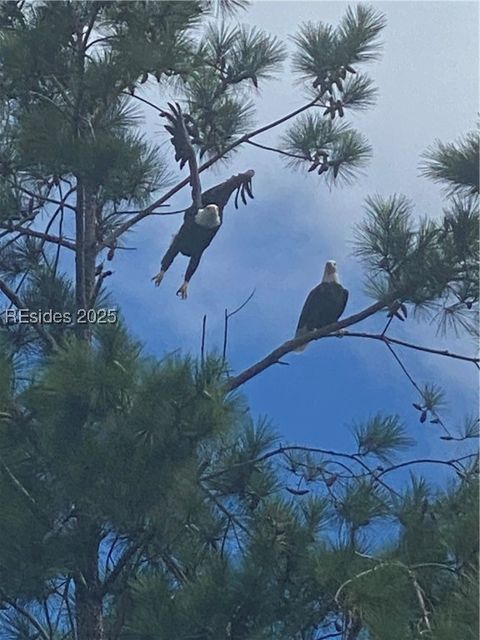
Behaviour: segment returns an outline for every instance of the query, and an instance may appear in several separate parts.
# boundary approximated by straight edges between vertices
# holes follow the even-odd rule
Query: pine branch
[[[15,232],[19,234],[19,236],[26,235],[26,236],[38,238],[46,242],[62,246],[71,250],[74,251],[76,250],[76,244],[63,238],[44,232],[38,231],[18,225],[10,225],[2,227],[9,232]]]
[[[209,168],[238,146],[248,141],[252,138],[264,132],[276,127],[315,105],[317,101],[317,97],[290,113],[239,138],[220,153],[217,154],[198,167],[199,174]],[[143,219],[148,216],[158,207],[164,204],[184,187],[190,184],[190,178],[185,178],[171,189],[159,199],[141,211],[117,229],[113,237],[113,241]]]
[[[424,593],[418,582],[415,574],[411,568],[399,561],[392,560],[386,561],[378,559],[372,557],[371,559],[379,563],[375,567],[362,571],[351,578],[343,582],[338,589],[334,597],[335,602],[339,605],[340,604],[339,599],[342,592],[347,586],[360,578],[371,574],[385,567],[389,568],[394,567],[399,568],[407,572],[412,582],[422,614],[422,619],[427,631],[431,633],[431,626],[429,617],[429,613],[426,608],[424,597]]]
[[[341,333],[328,335],[324,337],[336,337],[340,338],[345,337],[356,337],[370,339],[380,341],[386,344],[396,344],[411,349],[424,352],[473,363],[477,365],[480,363],[480,358],[472,356],[467,356],[451,352],[447,350],[436,349],[430,347],[426,347],[410,343],[390,337],[384,334],[373,334],[362,332],[354,332],[342,331]]]
[[[17,184],[15,185],[11,185],[23,193],[41,201],[45,203],[55,204],[60,207],[65,207],[75,212],[77,208],[72,205],[67,204],[64,200],[58,200],[47,196],[43,196],[38,193],[33,192],[26,188]],[[66,198],[77,189],[75,188],[71,188],[64,198]]]
[[[472,453],[460,457],[447,460],[428,458],[421,458],[403,462],[391,466],[378,472],[376,475],[377,478],[397,470],[403,468],[419,464],[437,464],[452,467],[457,473],[458,469],[456,465],[458,465],[465,460],[477,457],[478,453]]]
[[[294,154],[280,149],[261,144],[248,140],[247,143],[258,148],[269,151],[295,159],[312,162],[312,158],[310,156]]]
[[[339,331],[344,328],[355,324],[375,314],[380,311],[388,305],[388,301],[380,301],[370,306],[358,313],[320,329],[309,332],[299,338],[288,340],[274,350],[264,358],[229,380],[226,385],[227,391],[232,391],[259,374],[271,366],[278,363],[283,356],[314,340],[317,340],[331,334]]]
[[[304,445],[282,445],[259,456],[251,459],[242,461],[231,465],[227,468],[214,472],[202,477],[202,482],[206,482],[217,478],[229,473],[233,470],[248,466],[254,466],[278,456],[286,456],[288,460],[290,452],[301,452],[311,454],[319,454],[348,460],[363,467],[366,467],[359,458],[357,454],[354,454],[316,447],[312,447]],[[353,478],[357,478],[369,476],[376,480],[380,480],[382,476],[400,469],[420,464],[436,464],[451,467],[455,472],[459,471],[456,465],[460,465],[464,461],[477,457],[478,453],[474,453],[454,458],[449,459],[425,458],[419,458],[392,465],[386,468],[372,470],[367,467],[367,473],[361,474],[355,473],[351,468],[335,460],[334,459],[333,464],[338,465],[346,469],[349,473],[349,477]],[[388,485],[383,486],[390,490]]]
[[[27,620],[34,627],[38,634],[36,637],[45,640],[50,640],[50,637],[37,620],[29,611],[19,604],[13,599],[7,596],[4,591],[0,587],[0,602],[2,600],[10,606],[17,612]]]
[[[121,558],[117,562],[115,566],[104,580],[99,591],[102,597],[106,595],[116,581],[125,570],[128,564],[134,557],[149,541],[152,536],[152,532],[149,532],[140,537],[140,539],[136,543],[132,543],[123,554]]]
[[[182,586],[188,582],[188,577],[183,568],[179,566],[175,559],[165,552],[163,552],[159,555],[167,568],[178,581]]]
[[[387,341],[386,345],[389,350],[396,361],[412,385],[417,391],[420,395],[423,400],[425,399],[425,393],[420,387],[414,379],[400,358],[391,345]],[[438,424],[443,428],[448,437],[451,437],[451,433],[442,420],[438,414],[434,409],[430,408],[429,410]],[[426,412],[424,409],[423,413],[426,417]]]

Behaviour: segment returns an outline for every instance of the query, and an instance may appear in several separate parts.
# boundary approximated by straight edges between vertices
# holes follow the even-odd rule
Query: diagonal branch
[[[55,204],[60,207],[64,207],[70,209],[71,211],[76,212],[76,207],[72,205],[66,203],[65,199],[77,189],[73,187],[68,191],[63,200],[59,200],[46,196],[40,194],[32,191],[23,186],[17,184],[13,186],[17,189],[33,198],[37,199],[45,203]]]
[[[141,536],[140,539],[130,545],[125,551],[112,570],[104,580],[99,592],[103,596],[107,594],[115,582],[126,569],[128,564],[130,563],[138,552],[141,552],[144,547],[149,541],[152,536],[152,532],[148,532]]]
[[[297,159],[308,161],[312,161],[312,157],[305,155],[300,155],[287,152],[281,149],[261,144],[248,140],[247,139],[247,144],[254,146],[261,149],[269,151],[292,158]]]
[[[18,295],[2,280],[0,280],[0,290],[10,301],[17,309],[26,309],[26,306],[22,302]],[[56,347],[56,343],[54,339],[44,328],[42,325],[43,324],[35,323],[30,324],[33,328],[49,347],[52,348]]]
[[[425,394],[410,373],[396,352],[391,345],[387,341],[386,345],[388,349],[409,381],[419,394],[422,399],[425,400]],[[436,420],[444,430],[448,437],[452,437],[450,432],[437,412],[431,408],[429,410]]]
[[[38,635],[34,636],[43,640],[49,640],[49,636],[37,620],[28,610],[23,607],[15,600],[9,597],[0,589],[0,599],[2,600],[10,606],[27,620],[34,627]]]
[[[201,173],[216,163],[228,153],[243,143],[250,141],[250,139],[262,133],[280,125],[306,110],[314,106],[317,101],[317,96],[316,98],[288,114],[270,123],[242,136],[230,144],[221,152],[217,154],[201,165],[198,169],[198,173]],[[140,221],[151,214],[156,208],[162,205],[166,202],[174,195],[190,183],[190,177],[183,180],[173,187],[159,199],[120,226],[115,233],[113,238],[114,240]]]
[[[52,527],[50,521],[46,514],[42,511],[33,497],[20,481],[13,473],[1,457],[0,458],[0,470],[2,471],[13,488],[28,504],[30,510],[39,521],[48,528]]]
[[[317,330],[309,332],[299,338],[288,340],[274,350],[264,358],[248,368],[236,376],[230,378],[226,384],[227,391],[231,391],[239,387],[271,366],[278,363],[281,358],[287,354],[312,341],[325,337],[330,334],[337,332],[344,328],[355,324],[375,314],[380,311],[388,305],[388,300],[377,302],[356,314]]]
[[[21,225],[10,225],[5,229],[9,232],[15,232],[19,234],[19,236],[24,235],[37,238],[49,243],[56,244],[75,251],[76,247],[75,243],[58,236],[52,235],[48,233],[34,230],[29,228],[24,227]]]

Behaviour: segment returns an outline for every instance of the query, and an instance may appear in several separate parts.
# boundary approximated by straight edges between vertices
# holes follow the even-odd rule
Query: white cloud
[[[331,191],[314,175],[305,176],[288,169],[282,160],[264,151],[246,146],[235,156],[231,165],[201,177],[205,188],[234,173],[254,167],[254,200],[235,211],[232,201],[227,208],[222,229],[204,255],[199,269],[192,280],[190,298],[185,303],[175,298],[175,292],[182,281],[187,259],[179,256],[158,291],[149,282],[182,218],[157,217],[143,223],[130,242],[138,246],[132,270],[132,256],[126,253],[118,261],[115,289],[130,306],[130,314],[141,317],[142,331],[154,348],[174,348],[179,345],[198,352],[203,314],[208,314],[209,343],[221,345],[224,308],[234,309],[256,288],[255,298],[232,324],[232,339],[239,348],[248,341],[259,345],[259,357],[292,334],[306,294],[320,280],[325,259],[336,258],[344,282],[351,292],[348,311],[355,311],[364,301],[358,264],[351,256],[352,225],[362,219],[362,203],[367,194],[405,193],[416,205],[417,214],[439,215],[443,201],[438,187],[418,177],[419,156],[434,139],[451,140],[473,127],[477,108],[477,90],[471,69],[476,56],[476,9],[473,3],[435,3],[399,2],[374,5],[387,14],[388,26],[385,35],[385,52],[381,61],[370,66],[369,72],[374,76],[381,90],[377,107],[353,119],[355,125],[370,139],[375,155],[364,176],[352,187]],[[272,8],[272,3],[258,2],[241,18],[284,39],[304,20],[337,20],[347,5],[337,2],[283,2]],[[435,378],[448,387],[453,396],[474,397],[476,379],[469,367],[444,358],[408,353],[409,360],[424,379]],[[258,122],[269,122],[302,104],[301,90],[286,73],[281,80],[266,85],[258,101]],[[410,321],[394,330],[414,342],[469,352],[472,344],[452,338],[444,341],[435,336],[431,327]],[[172,202],[172,208],[189,205],[189,193],[185,189]],[[258,138],[266,144],[276,144],[279,132],[275,131]],[[158,136],[159,125],[155,115],[148,119],[151,136]],[[362,364],[366,371],[379,365],[374,362]],[[364,349],[354,341],[350,349]]]

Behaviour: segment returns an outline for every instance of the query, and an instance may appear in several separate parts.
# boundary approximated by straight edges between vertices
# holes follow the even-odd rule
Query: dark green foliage
[[[293,57],[293,67],[303,84],[310,80],[307,90],[314,106],[323,110],[323,119],[318,115],[302,114],[289,128],[283,139],[282,150],[294,158],[289,164],[298,168],[307,167],[309,172],[316,170],[319,175],[324,175],[329,185],[338,181],[350,183],[370,158],[371,150],[365,138],[357,131],[344,125],[333,126],[335,117],[343,118],[347,109],[362,110],[374,105],[376,90],[369,76],[358,72],[357,65],[371,61],[378,57],[381,47],[378,37],[385,26],[383,15],[367,5],[359,5],[354,9],[349,7],[337,28],[323,23],[305,23],[293,39],[297,48]]]
[[[48,328],[53,344],[31,326],[1,327],[0,357],[0,636],[6,640],[103,640],[82,628],[81,608],[95,603],[109,640],[311,640],[335,634],[348,640],[477,637],[476,587],[478,576],[478,480],[474,457],[443,463],[453,479],[442,491],[415,475],[407,486],[394,473],[416,461],[391,465],[411,443],[399,417],[376,413],[355,426],[351,452],[324,451],[282,444],[267,419],[253,420],[242,397],[227,392],[228,364],[216,356],[148,358],[120,321],[113,325],[94,325],[80,335],[72,323]],[[113,236],[129,218],[122,204],[146,205],[169,178],[160,150],[141,136],[135,102],[144,85],[159,87],[163,101],[174,91],[185,98],[193,143],[200,156],[221,157],[247,130],[253,115],[249,94],[277,72],[286,54],[283,45],[257,28],[201,24],[215,10],[231,14],[247,4],[242,0],[196,2],[0,2],[1,123],[0,150],[0,223],[5,233],[0,248],[0,277],[27,307],[74,314],[79,302],[72,281],[63,274],[57,246],[73,249],[62,222],[82,211],[95,228],[95,250],[89,265],[102,276],[102,250],[115,251]],[[442,316],[470,328],[478,298],[478,184],[473,177],[475,136],[454,147],[440,146],[427,174],[456,185],[441,222],[415,221],[405,197],[369,198],[367,217],[359,232],[358,252],[371,273],[373,295],[388,298],[393,318],[405,300],[420,309],[442,309]],[[313,113],[301,115],[284,134],[284,150],[294,163],[325,174],[327,183],[352,179],[372,153],[363,135],[340,121],[344,109],[371,107],[376,93],[370,79],[354,67],[377,58],[384,17],[364,4],[347,10],[338,27],[306,24],[295,38],[294,67],[311,98]],[[421,422],[433,418],[444,400],[436,385],[424,385],[418,410]],[[475,438],[479,420],[466,419],[459,437]],[[36,232],[45,217],[54,250]],[[25,235],[12,241],[20,221]],[[95,305],[104,306],[101,289]]]
[[[358,5],[354,8],[348,7],[338,27],[334,29],[330,25],[307,23],[301,28],[294,40],[299,49],[294,56],[294,70],[304,78],[317,77],[323,77],[325,73],[339,67],[367,62],[378,58],[380,47],[378,36],[385,26],[385,20],[382,14],[367,5]]]
[[[355,426],[354,431],[358,444],[358,449],[359,455],[366,455],[373,454],[382,461],[388,462],[391,456],[397,452],[413,445],[413,439],[406,435],[406,431],[398,416],[385,416],[381,414],[377,414],[365,422]]]
[[[417,310],[428,313],[438,320],[439,329],[444,331],[449,325],[456,330],[463,329],[470,331],[475,330],[478,301],[478,199],[474,197],[461,201],[455,198],[439,223],[425,219],[415,224],[412,214],[412,206],[404,196],[396,196],[386,199],[374,195],[366,200],[367,217],[357,228],[356,253],[369,268],[368,291],[375,297],[414,303]]]
[[[371,107],[375,104],[376,96],[378,92],[376,88],[374,87],[373,82],[367,75],[358,73],[355,75],[347,78],[344,85],[342,99],[345,106],[350,109],[364,110]]]
[[[326,174],[328,183],[333,183],[338,179],[348,183],[353,180],[359,169],[363,168],[371,156],[371,148],[364,136],[344,123],[333,122],[317,115],[308,114],[299,117],[289,129],[282,142],[282,148],[289,153],[298,156],[289,160],[289,164],[294,167],[304,167],[307,159],[310,165],[314,160],[316,152],[320,150],[325,151],[328,155],[327,163],[329,170]]]
[[[260,81],[268,79],[279,70],[279,66],[285,57],[285,49],[278,40],[255,28],[239,27],[226,27],[223,23],[219,25],[210,25],[199,45],[197,56],[202,63],[201,67],[189,76],[184,87],[190,114],[194,119],[196,130],[193,141],[200,152],[200,156],[222,154],[237,137],[246,132],[247,126],[251,124],[252,104],[247,98],[247,87],[257,89]]]
[[[438,140],[434,146],[425,153],[422,168],[423,175],[445,186],[449,194],[472,195],[479,193],[479,132],[472,132],[456,143],[444,143]]]
[[[92,347],[73,337],[36,368],[28,384],[16,382],[15,363],[6,349],[0,365],[0,476],[2,520],[0,554],[3,596],[30,600],[32,615],[44,619],[34,602],[53,601],[48,589],[82,567],[80,548],[87,534],[86,523],[92,523],[100,549],[99,568],[110,602],[105,612],[107,629],[126,613],[123,639],[199,637],[212,640],[226,637],[296,639],[299,633],[360,625],[373,636],[392,626],[389,637],[417,638],[415,630],[425,624],[417,595],[418,582],[428,604],[429,624],[448,629],[459,598],[469,598],[460,583],[467,588],[476,568],[476,470],[468,469],[442,494],[417,479],[404,491],[395,493],[364,472],[379,458],[385,462],[409,444],[397,417],[377,416],[356,427],[358,452],[348,456],[352,475],[325,482],[346,468],[331,458],[310,453],[284,456],[268,423],[253,424],[241,398],[224,394],[225,368],[221,360],[209,358],[201,365],[188,358],[168,357],[158,363],[142,356],[140,346],[129,338],[122,325],[99,327]],[[395,527],[387,546],[375,544],[374,558],[362,551],[375,540],[376,523]],[[291,496],[291,471],[308,490],[299,496]],[[113,581],[112,568],[130,554],[132,559]],[[473,607],[466,602],[466,616],[474,617]],[[285,472],[282,460],[292,469]]]
[[[90,183],[94,189],[102,188],[104,200],[119,201],[123,199],[142,202],[165,181],[165,168],[152,145],[145,143],[131,128],[139,121],[121,93],[145,73],[172,71],[170,61],[161,59],[167,51],[174,61],[187,55],[183,38],[189,27],[195,24],[201,11],[199,3],[81,3],[58,2],[38,4],[30,11],[28,24],[7,33],[0,46],[0,58],[5,69],[3,95],[13,100],[15,122],[18,129],[16,166],[36,175],[76,176]],[[92,43],[88,63],[80,56],[78,30],[93,24],[97,20],[104,36],[98,46]],[[53,25],[57,38],[46,37],[52,31]],[[146,34],[151,32],[159,39],[158,43]]]

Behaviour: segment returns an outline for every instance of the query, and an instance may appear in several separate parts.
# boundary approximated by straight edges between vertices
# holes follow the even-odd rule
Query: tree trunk
[[[96,227],[97,219],[97,202],[96,195],[88,188],[85,192],[85,218],[84,236],[85,243],[84,250],[85,290],[86,308],[93,306],[94,301],[92,296],[95,286],[96,257],[97,253]]]
[[[75,581],[75,607],[77,635],[78,640],[104,640],[103,615],[102,599],[97,593],[97,589],[92,590],[85,586],[81,580]]]
[[[80,543],[78,544],[79,566],[74,576],[75,590],[75,617],[78,640],[104,640],[103,615],[103,600],[101,592],[101,583],[98,572],[99,552],[100,537],[98,528],[85,521],[84,517],[79,516],[78,521]]]
[[[75,284],[76,306],[77,311],[86,307],[85,290],[85,270],[84,266],[85,250],[85,229],[84,192],[83,181],[77,177],[77,191],[75,221],[76,225],[75,236],[76,243],[75,262]]]
[[[82,179],[77,177],[76,237],[75,281],[76,289],[76,310],[88,310],[94,305],[93,294],[95,287],[95,279],[97,248],[96,227],[98,216],[96,194],[86,185]],[[80,337],[88,339],[90,333],[88,323],[77,324],[77,332]]]

